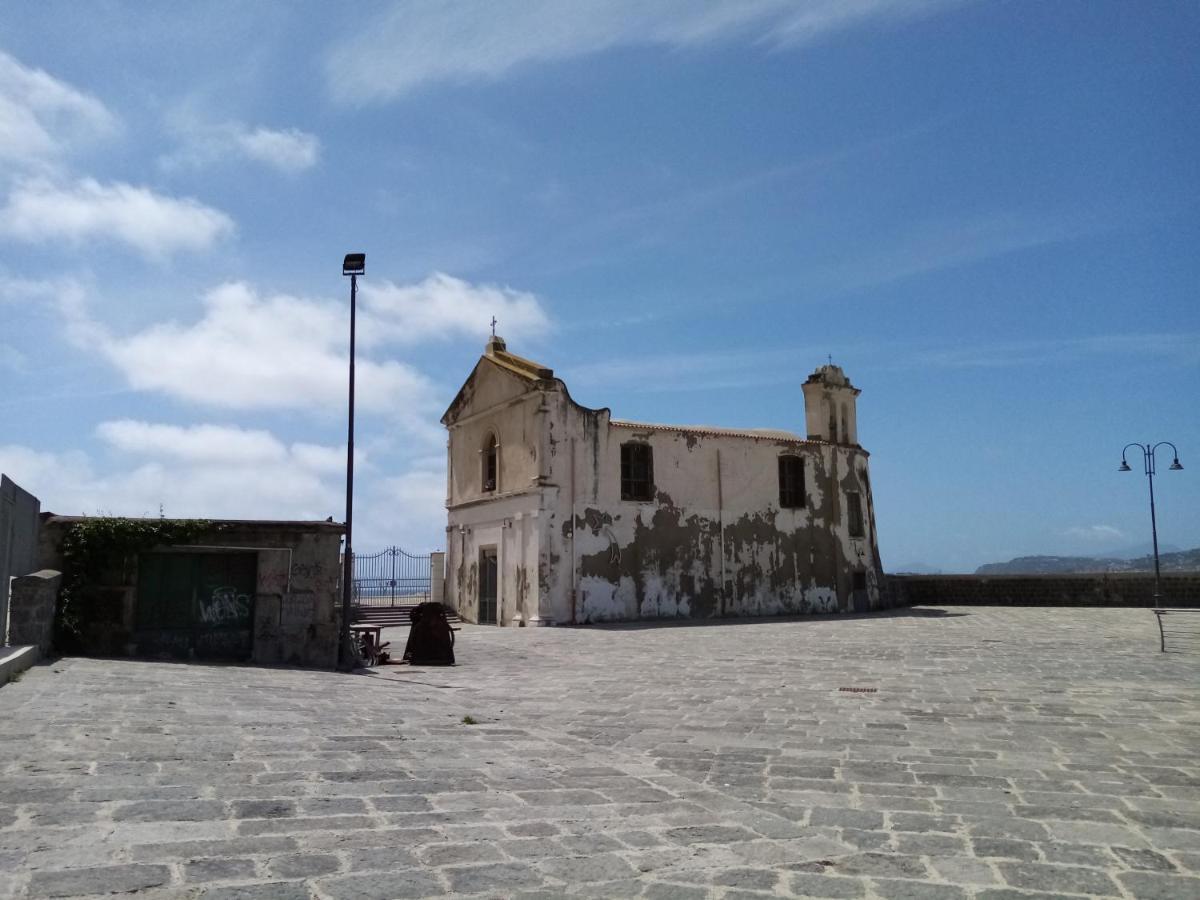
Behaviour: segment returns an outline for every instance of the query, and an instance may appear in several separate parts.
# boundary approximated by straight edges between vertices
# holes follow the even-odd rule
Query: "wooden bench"
[[[1187,647],[1200,647],[1200,608],[1153,608],[1160,631],[1160,650],[1165,653],[1168,635],[1176,642],[1182,643]]]

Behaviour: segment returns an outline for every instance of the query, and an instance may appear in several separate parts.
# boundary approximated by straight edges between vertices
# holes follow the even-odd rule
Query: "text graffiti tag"
[[[208,600],[201,600],[200,618],[206,624],[217,625],[246,618],[249,614],[250,608],[250,599],[248,595],[238,593],[235,587],[222,586],[213,589],[211,596]]]

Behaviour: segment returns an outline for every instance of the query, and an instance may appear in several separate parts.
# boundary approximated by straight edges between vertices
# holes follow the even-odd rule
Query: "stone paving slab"
[[[504,629],[464,626],[455,669],[388,667],[358,674],[118,660],[66,659],[35,667],[0,694],[0,897],[136,896],[220,900],[434,897],[855,898],[1200,898],[1200,658],[1158,651],[1156,626],[1149,610],[976,608],[914,609],[870,616],[578,629]]]

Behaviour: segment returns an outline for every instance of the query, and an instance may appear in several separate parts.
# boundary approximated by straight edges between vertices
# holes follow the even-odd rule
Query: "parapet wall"
[[[1154,575],[1121,573],[1073,575],[1010,575],[994,576],[972,575],[891,575],[886,578],[896,606],[932,605],[1041,606],[1111,606],[1154,607]],[[1161,579],[1161,605],[1169,607],[1200,607],[1200,572],[1195,573],[1163,575]]]
[[[11,601],[8,639],[13,646],[28,645],[37,646],[40,657],[51,653],[53,624],[57,595],[62,579],[61,573],[49,570],[44,570],[11,579]]]

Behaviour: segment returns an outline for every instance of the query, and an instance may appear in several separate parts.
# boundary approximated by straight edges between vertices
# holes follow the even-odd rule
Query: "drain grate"
[[[861,687],[839,687],[838,692],[857,693],[876,693],[878,688]]]

